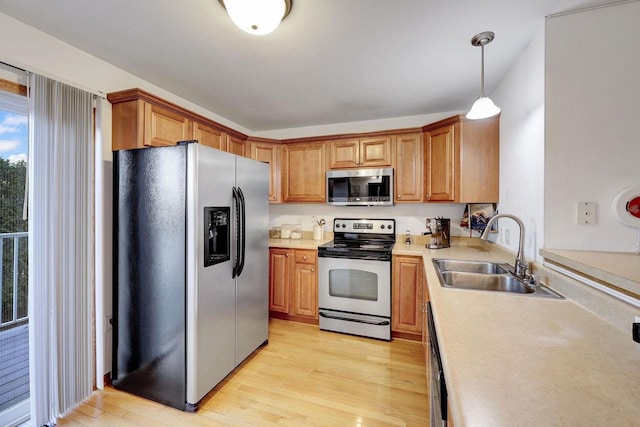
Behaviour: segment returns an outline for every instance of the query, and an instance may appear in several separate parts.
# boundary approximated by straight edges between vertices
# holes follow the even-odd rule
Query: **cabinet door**
[[[148,103],[144,103],[144,131],[143,146],[160,146],[175,145],[179,141],[191,139],[192,134],[191,130],[192,122],[183,116],[170,110]]]
[[[237,137],[229,135],[228,137],[227,150],[229,152],[241,156],[245,156],[245,149],[246,141]]]
[[[360,139],[360,165],[368,167],[381,166],[390,166],[392,158],[391,140],[391,136],[385,136],[381,137],[376,137]]]
[[[269,310],[288,314],[289,310],[290,289],[289,287],[291,267],[293,264],[293,257],[290,250],[284,249],[270,249],[270,270],[269,291]]]
[[[281,149],[280,144],[265,142],[250,142],[250,150],[251,158],[258,161],[269,164],[270,177],[269,190],[269,203],[281,203],[281,192],[280,169],[280,159]]]
[[[456,150],[455,143],[455,125],[450,126],[446,126],[426,132],[425,137],[424,151],[425,165],[425,201],[455,201],[455,154]]]
[[[405,203],[410,202],[417,203],[422,202],[423,197],[422,190],[422,166],[423,162],[422,153],[422,133],[416,133],[398,136],[396,140],[395,151],[395,160],[394,164],[395,172],[395,190],[397,203]]]
[[[226,134],[220,130],[194,121],[193,128],[193,139],[197,140],[201,144],[220,150],[225,151],[227,150],[227,141]]]
[[[360,165],[359,144],[359,140],[355,139],[351,139],[349,140],[337,140],[328,142],[329,151],[330,167],[332,169],[353,168]]]
[[[395,256],[393,260],[392,306],[392,330],[396,332],[402,332],[416,335],[421,338],[422,332],[423,279],[424,277],[422,257]]]
[[[301,316],[318,319],[318,304],[317,275],[315,262],[309,263],[305,260],[302,262],[296,262],[293,275],[291,294],[291,301],[290,314],[294,316]],[[300,251],[296,250],[296,260],[303,256],[300,252],[309,252],[309,258],[315,260],[315,255],[313,251]]]
[[[326,184],[325,169],[325,148],[323,143],[306,143],[302,144],[287,144],[282,147],[283,153],[283,202],[303,202],[324,203],[326,198],[325,191]]]

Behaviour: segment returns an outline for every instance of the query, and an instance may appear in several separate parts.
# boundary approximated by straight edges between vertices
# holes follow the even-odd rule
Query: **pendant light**
[[[253,35],[265,35],[275,30],[283,19],[289,14],[291,7],[292,0],[218,0],[225,8],[232,21],[242,30]]]
[[[500,113],[501,109],[495,105],[491,99],[485,95],[484,78],[484,46],[489,43],[495,38],[495,34],[490,31],[484,32],[475,35],[471,40],[471,44],[474,46],[480,46],[482,50],[481,75],[481,96],[474,103],[466,116],[467,119],[482,119],[490,117]]]

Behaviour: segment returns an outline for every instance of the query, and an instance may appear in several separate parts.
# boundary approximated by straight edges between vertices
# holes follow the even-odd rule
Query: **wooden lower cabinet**
[[[270,252],[270,295],[269,308],[271,317],[314,324],[318,323],[317,259],[317,251],[313,250],[272,248]]]
[[[409,256],[394,256],[392,263],[392,335],[396,337],[411,339],[419,341],[423,340],[423,309],[425,301],[423,297],[424,293],[424,272],[423,261],[421,257]]]

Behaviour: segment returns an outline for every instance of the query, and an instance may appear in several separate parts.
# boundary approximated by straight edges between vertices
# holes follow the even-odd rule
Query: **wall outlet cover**
[[[595,224],[597,220],[596,213],[596,202],[578,202],[577,209],[578,214],[577,219],[578,224]]]

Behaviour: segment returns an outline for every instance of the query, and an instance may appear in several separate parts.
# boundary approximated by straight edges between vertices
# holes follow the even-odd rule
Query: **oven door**
[[[391,263],[387,261],[340,258],[318,257],[318,275],[319,308],[324,309],[391,318]]]

